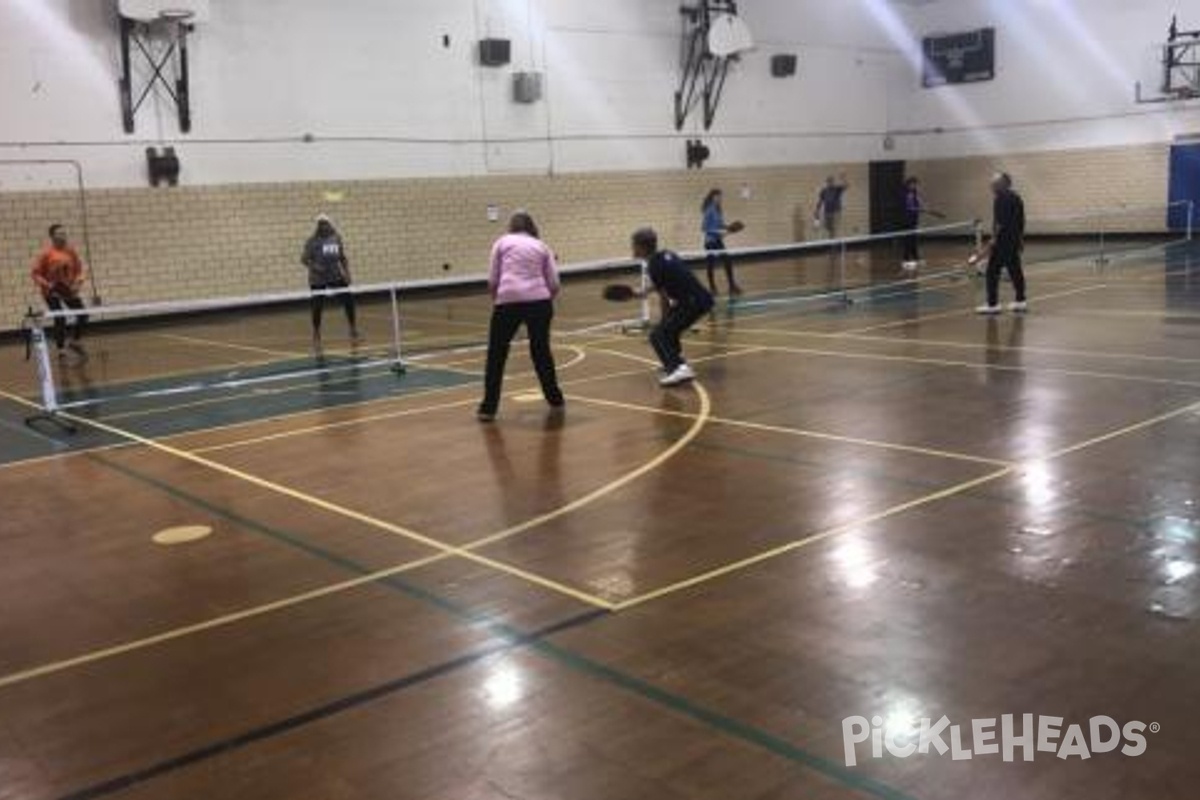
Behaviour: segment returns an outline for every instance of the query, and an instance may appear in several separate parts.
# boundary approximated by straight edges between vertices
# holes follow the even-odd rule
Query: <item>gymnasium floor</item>
[[[1174,245],[1117,258],[1103,268],[1069,257],[1033,267],[1033,314],[982,321],[970,313],[981,287],[967,278],[866,298],[848,307],[774,301],[822,267],[818,260],[748,270],[749,300],[723,310],[685,343],[701,377],[692,388],[661,391],[641,338],[582,330],[630,310],[600,303],[595,280],[571,283],[560,306],[558,355],[570,407],[562,419],[547,416],[517,347],[498,424],[476,424],[480,357],[467,343],[482,340],[488,308],[480,297],[431,297],[410,310],[413,344],[443,347],[399,378],[380,367],[250,391],[106,401],[79,412],[84,429],[70,441],[22,425],[34,384],[15,343],[0,351],[0,492],[5,508],[0,545],[0,798],[655,798],[1193,798],[1200,769],[1193,754],[1200,544],[1200,246]],[[1156,723],[1143,756],[1004,763],[995,755],[961,762],[934,755],[843,762],[842,720],[850,716],[969,720],[1021,713]],[[118,331],[63,383],[78,394],[160,385],[163,373],[219,371],[306,357],[303,312],[281,312],[236,325],[196,320],[162,333]],[[151,535],[180,524],[210,526],[214,535],[187,546],[159,547]],[[327,324],[331,342],[343,322],[331,307]],[[368,336],[387,318],[367,308]],[[949,247],[930,260],[952,264]]]

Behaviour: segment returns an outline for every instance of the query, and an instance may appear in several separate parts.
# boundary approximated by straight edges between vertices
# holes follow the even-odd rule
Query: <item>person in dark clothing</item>
[[[1009,310],[1019,313],[1027,312],[1026,282],[1022,262],[1026,220],[1023,200],[1014,189],[1011,177],[1006,173],[999,173],[993,179],[992,188],[994,195],[992,240],[985,279],[987,296],[986,304],[977,309],[978,313],[992,315],[1001,313],[1002,309],[999,300],[999,286],[1002,270],[1007,270],[1015,290],[1015,301],[1009,305]]]
[[[349,265],[343,240],[326,214],[317,216],[315,233],[306,241],[300,261],[309,271],[309,285],[312,292],[310,303],[314,345],[319,346],[321,341],[321,328],[324,304],[328,292],[349,289],[351,281]],[[340,294],[352,341],[358,342],[361,338],[357,325],[356,307],[353,292],[343,291]]]
[[[662,318],[651,330],[649,341],[662,364],[664,374],[660,381],[663,386],[674,386],[694,380],[695,374],[682,355],[681,335],[712,309],[715,300],[675,252],[659,249],[658,235],[652,228],[642,228],[632,235],[632,247],[634,258],[647,262],[649,280],[661,298]]]
[[[844,195],[850,186],[844,173],[838,177],[829,176],[824,186],[819,192],[817,204],[814,211],[814,219],[819,229],[823,229],[828,239],[836,239],[840,232],[840,223],[844,201]]]
[[[735,278],[732,258],[728,254],[724,237],[731,231],[725,220],[723,208],[723,192],[719,189],[713,188],[706,196],[702,204],[702,229],[704,236],[704,247],[708,254],[706,263],[708,280],[711,294],[716,295],[717,291],[714,272],[718,258],[722,261],[727,280],[730,296],[740,295],[742,291]]]
[[[910,232],[903,240],[902,268],[906,270],[913,271],[919,268],[921,262],[918,231],[924,206],[920,190],[920,182],[918,178],[911,176],[905,180],[904,189],[904,220],[905,230]]]
[[[485,395],[476,413],[480,422],[491,422],[495,419],[501,399],[503,378],[512,340],[523,324],[528,332],[530,354],[547,404],[558,413],[565,407],[565,400],[557,379],[556,367],[551,348],[551,325],[554,313],[554,300],[559,294],[561,286],[554,254],[540,238],[537,224],[527,212],[516,212],[510,220],[507,233],[496,241],[493,247],[488,282],[494,305],[490,324],[485,379]]]

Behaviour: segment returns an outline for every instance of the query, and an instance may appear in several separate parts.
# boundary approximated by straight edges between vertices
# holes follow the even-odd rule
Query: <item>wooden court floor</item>
[[[964,279],[836,307],[785,302],[784,286],[812,264],[748,274],[750,298],[720,311],[685,341],[700,378],[691,388],[660,390],[643,339],[589,327],[629,310],[601,305],[590,282],[569,286],[556,322],[567,414],[548,417],[516,347],[499,422],[484,427],[473,420],[487,307],[476,298],[440,298],[411,311],[417,336],[461,346],[431,353],[400,379],[381,369],[321,386],[308,379],[262,391],[104,403],[77,412],[82,431],[71,442],[21,426],[33,387],[14,345],[0,351],[0,461],[0,799],[59,798],[782,799],[805,798],[1190,798],[1196,796],[1200,585],[1200,248],[1179,246],[1118,259],[1101,270],[1070,260],[1032,269],[1033,314],[976,319],[979,283]],[[1144,754],[1006,762],[994,755],[873,757],[864,743],[853,767],[844,762],[843,719],[878,716],[892,725],[945,716],[969,731],[972,720],[1030,713],[1084,725],[1096,715],[1153,724]],[[102,383],[305,355],[303,316],[243,326],[192,325],[175,347],[144,332],[115,334]],[[157,546],[151,536],[174,526],[208,526],[213,534],[189,545]]]

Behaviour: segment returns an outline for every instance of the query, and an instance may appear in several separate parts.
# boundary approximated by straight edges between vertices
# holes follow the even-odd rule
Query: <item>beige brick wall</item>
[[[432,179],[324,184],[310,183],[90,191],[87,195],[92,263],[106,304],[249,294],[303,289],[305,274],[297,259],[316,212],[326,210],[335,218],[346,240],[357,283],[475,274],[484,271],[491,243],[503,226],[487,221],[486,206],[496,204],[506,213],[524,206],[536,215],[544,235],[565,263],[627,256],[628,234],[642,224],[656,225],[668,245],[682,249],[699,248],[699,203],[710,186],[725,188],[727,216],[744,220],[749,228],[737,241],[746,245],[793,241],[806,236],[815,196],[827,172],[846,171],[853,187],[847,198],[846,230],[861,231],[867,227],[866,168],[834,166],[757,169]],[[38,302],[28,277],[29,263],[51,221],[64,221],[77,241],[82,237],[75,193],[0,193],[0,328],[14,328],[27,305]],[[327,190],[345,194],[342,202],[327,202]],[[741,198],[741,186],[750,187],[751,199]]]
[[[848,234],[867,230],[867,165],[819,165],[770,168],[463,178],[352,182],[102,190],[88,192],[92,260],[107,304],[248,294],[303,289],[305,276],[297,257],[315,214],[324,208],[334,216],[346,238],[357,282],[478,274],[484,269],[490,244],[502,227],[486,220],[487,205],[531,209],[564,263],[624,256],[629,231],[642,224],[656,225],[668,245],[687,250],[699,247],[699,201],[711,185],[726,189],[728,217],[744,219],[749,229],[736,241],[743,245],[791,242],[811,236],[809,219],[817,190],[828,173],[846,170],[851,184],[844,227]],[[995,168],[1010,171],[1026,199],[1032,232],[1094,232],[1101,224],[1093,214],[1126,206],[1154,206],[1154,211],[1126,212],[1105,219],[1107,230],[1162,231],[1169,151],[1165,144],[1133,147],[910,162],[910,172],[922,176],[929,201],[955,219],[986,218],[990,210],[987,183]],[[0,329],[14,328],[27,305],[38,302],[27,275],[29,262],[51,221],[64,221],[78,238],[81,218],[73,192],[0,192]],[[343,202],[326,202],[326,191],[344,192]],[[753,192],[749,201],[739,195],[743,184]],[[1056,222],[1049,218],[1073,215],[1077,219]]]
[[[1030,233],[1094,233],[1100,230],[1137,233],[1165,231],[1169,159],[1169,147],[1163,143],[1127,147],[1015,154],[998,157],[980,157],[909,162],[908,170],[922,179],[928,204],[957,218],[989,218],[991,211],[988,186],[992,175],[999,169],[1010,173],[1026,204]]]

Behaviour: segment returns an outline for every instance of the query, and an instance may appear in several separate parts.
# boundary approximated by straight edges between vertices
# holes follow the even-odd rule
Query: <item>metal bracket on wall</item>
[[[149,22],[119,17],[122,74],[119,85],[120,89],[123,125],[126,133],[134,133],[136,114],[155,87],[160,84],[177,108],[180,131],[187,134],[191,128],[191,118],[187,39],[194,27],[184,18],[165,17]],[[134,91],[133,57],[135,48],[150,69],[151,74],[135,100]],[[158,34],[164,34],[169,40],[165,50],[157,56],[154,51],[153,42]],[[167,78],[166,69],[174,63],[175,79]]]
[[[675,127],[682,131],[687,119],[698,106],[703,105],[703,125],[706,130],[711,128],[723,94],[731,63],[738,59],[738,55],[720,56],[713,53],[708,43],[714,17],[722,14],[737,15],[737,8],[734,0],[699,0],[698,5],[681,7],[680,11],[683,23],[680,82],[675,95]]]
[[[1135,98],[1139,104],[1164,103],[1200,99],[1200,30],[1186,31],[1179,30],[1177,18],[1173,18],[1168,33],[1168,40],[1162,47],[1163,56],[1162,61],[1163,76],[1158,95],[1146,95],[1140,82],[1135,86]]]

